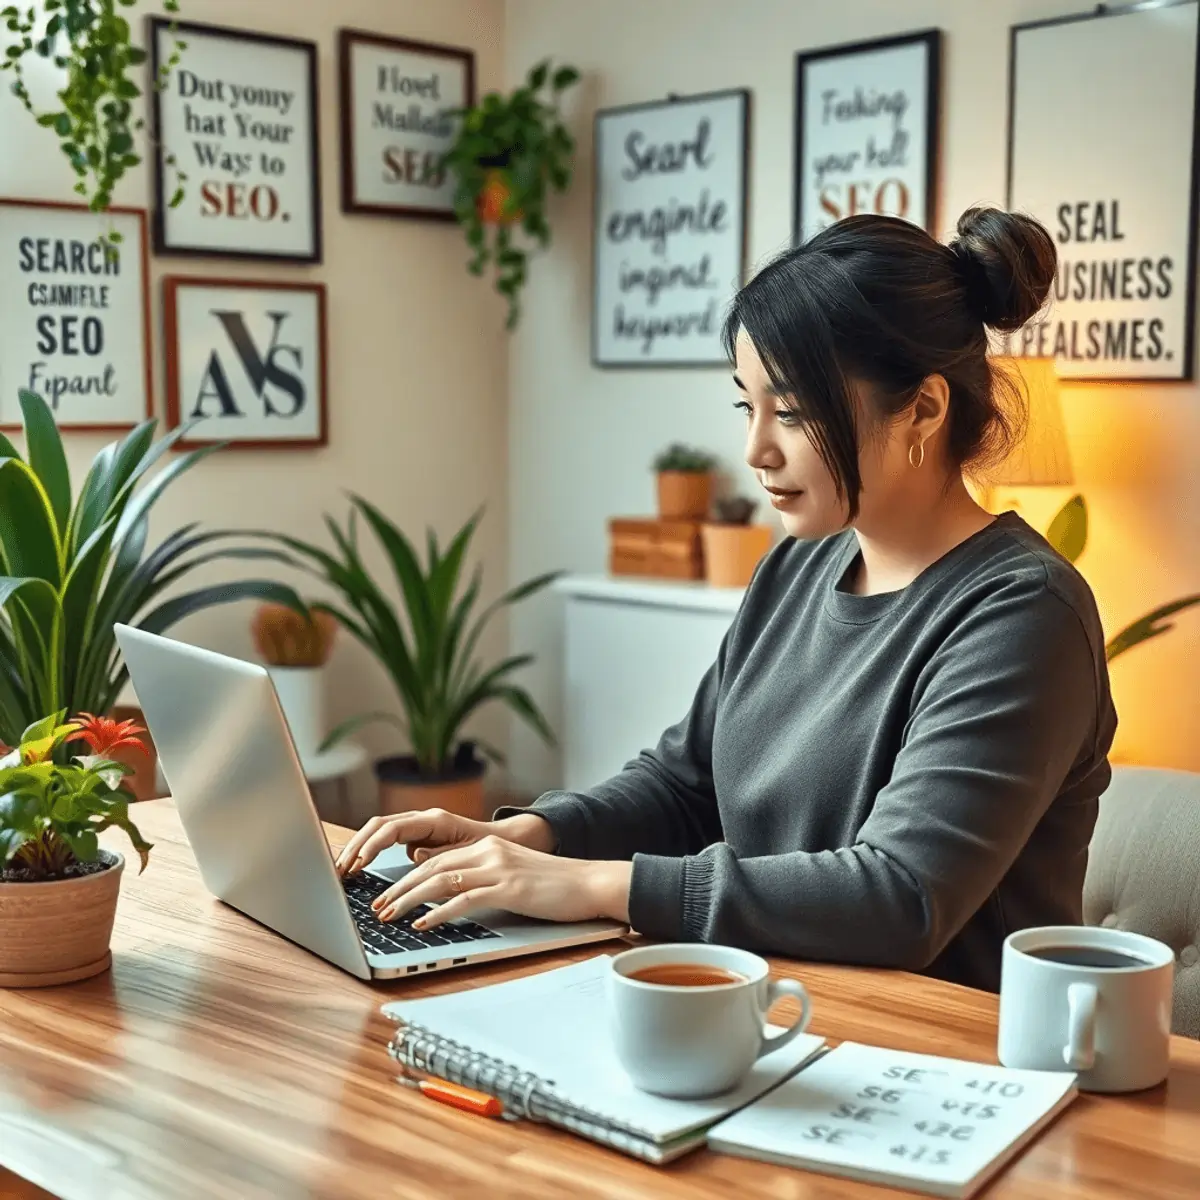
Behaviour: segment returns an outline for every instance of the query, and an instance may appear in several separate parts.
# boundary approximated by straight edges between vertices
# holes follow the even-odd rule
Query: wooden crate
[[[660,520],[652,518],[611,518],[608,523],[609,541],[609,570],[611,574],[689,580],[700,579],[704,577],[700,521]]]

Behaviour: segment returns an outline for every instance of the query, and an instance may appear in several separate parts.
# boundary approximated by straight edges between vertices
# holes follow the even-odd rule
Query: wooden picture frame
[[[152,346],[150,312],[148,215],[144,208],[118,206],[97,214],[82,204],[0,197],[0,244],[11,235],[16,240],[15,254],[0,253],[0,430],[19,431],[22,427],[16,391],[21,387],[40,393],[50,406],[62,432],[101,433],[125,432],[153,416]],[[42,355],[74,359],[99,358],[116,343],[123,361],[116,368],[105,355],[104,370],[75,374],[90,390],[63,391],[70,405],[72,396],[91,396],[92,383],[121,395],[133,381],[138,390],[132,405],[116,419],[64,419],[59,412],[58,395],[37,384],[51,381],[51,371]],[[114,290],[121,275],[121,263],[96,255],[100,237],[114,229],[123,236],[116,250],[122,256],[132,248],[140,261],[125,278],[137,292],[130,320],[105,321],[119,299]],[[7,227],[40,212],[53,234],[43,239]],[[10,378],[14,361],[31,368]],[[53,379],[68,386],[71,376],[54,374]],[[4,273],[10,268],[17,278],[11,287]],[[74,274],[85,277],[82,283],[69,282]],[[33,362],[43,366],[38,375],[32,373]]]
[[[338,34],[341,147],[341,206],[342,212],[454,222],[453,177],[445,178],[428,204],[413,203],[430,192],[430,184],[387,177],[415,171],[422,180],[431,167],[432,157],[448,150],[452,142],[451,130],[442,131],[442,123],[420,102],[428,98],[448,109],[476,104],[475,53],[470,49],[387,36],[343,27]],[[373,137],[363,128],[364,88],[361,72],[384,69],[385,63],[392,73],[393,95],[409,97],[407,112],[396,114],[394,100],[376,101],[375,120],[390,127],[394,136]],[[422,58],[433,73],[428,79],[395,75],[400,68]],[[382,161],[381,177],[371,195],[367,191],[368,162],[374,162],[376,154]],[[414,118],[420,123],[437,125],[437,129],[407,129]],[[447,78],[438,74],[439,64],[456,65]],[[354,61],[359,51],[366,60],[374,55],[375,63]],[[401,90],[406,82],[414,85],[407,91]],[[386,104],[386,119],[378,106]],[[384,199],[390,190],[396,201]],[[375,91],[381,90],[377,73]]]
[[[878,212],[905,217],[932,233],[937,233],[942,32],[932,28],[911,33],[803,51],[796,55],[795,100],[795,151],[793,185],[793,244],[797,245],[834,221],[857,212]],[[829,91],[838,79],[854,99],[836,102]],[[818,106],[809,102],[809,85],[824,101]],[[919,108],[906,128],[903,116],[913,107]],[[919,155],[915,164],[907,161],[910,146]],[[924,194],[909,201],[905,197],[918,190]],[[853,106],[841,115],[843,103]],[[891,137],[887,146],[877,139]]]
[[[211,436],[187,435],[175,445],[194,448],[227,441],[231,449],[280,450],[317,448],[328,444],[328,375],[327,296],[325,284],[169,275],[163,279],[164,321],[168,429],[200,416],[199,430],[213,421]],[[311,390],[317,391],[311,413],[298,435],[263,436],[261,431],[272,418],[291,419],[275,402],[288,396],[306,406]],[[310,335],[301,346],[280,342],[286,320],[297,315],[302,328],[308,322]],[[247,418],[238,401],[248,410],[257,403],[264,410],[245,435],[229,427]],[[311,322],[296,303],[284,312],[285,297],[312,296]],[[223,409],[230,403],[239,415],[214,416],[196,411],[214,401]],[[256,331],[245,318],[254,303],[242,294],[257,293],[261,311],[250,311]],[[306,345],[316,352],[317,361],[306,366],[303,351]],[[213,308],[222,301],[243,304],[238,310]]]
[[[1060,379],[1093,382],[1179,382],[1194,379],[1197,228],[1200,185],[1200,17],[1195,0],[1166,0],[1154,6],[1126,5],[1015,25],[1010,36],[1006,205],[1042,220],[1055,240],[1060,262],[1048,309],[1005,341],[1008,354],[1054,357]]]
[[[601,368],[705,368],[729,366],[719,335],[724,312],[746,273],[751,105],[750,89],[735,88],[598,110],[594,118],[591,364]],[[646,236],[649,227],[669,211],[686,219],[660,242]],[[664,173],[647,167],[651,153],[674,155],[675,166]],[[667,280],[652,293],[652,278],[661,282],[664,269]],[[691,247],[680,246],[680,233],[692,241]],[[642,166],[635,167],[630,155],[639,155]]]
[[[149,17],[151,119],[154,132],[154,250],[161,255],[317,264],[323,260],[319,112],[318,49],[316,42],[214,25]],[[175,32],[188,44],[182,60],[171,72],[165,93],[152,86],[163,61],[163,42]],[[167,155],[174,154],[188,177],[181,206],[170,208]]]

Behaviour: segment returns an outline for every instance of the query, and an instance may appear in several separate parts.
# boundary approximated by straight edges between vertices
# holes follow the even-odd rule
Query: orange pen
[[[491,1117],[502,1117],[505,1113],[501,1102],[494,1097],[447,1081],[430,1078],[414,1079],[410,1077],[400,1076],[401,1081],[419,1091],[428,1098],[476,1115]]]

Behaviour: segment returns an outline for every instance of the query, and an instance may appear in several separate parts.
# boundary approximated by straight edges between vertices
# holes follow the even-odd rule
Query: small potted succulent
[[[338,622],[328,613],[311,609],[307,617],[280,602],[265,602],[256,609],[252,623],[253,640],[271,678],[301,760],[306,761],[316,755],[328,732],[323,679],[325,666],[332,650]]]
[[[748,584],[758,563],[771,546],[772,526],[750,524],[757,506],[755,500],[734,496],[716,500],[714,519],[703,524],[702,531],[706,579],[714,587],[743,587]]]
[[[129,818],[130,793],[121,785],[131,769],[111,757],[116,750],[141,746],[138,734],[146,732],[135,724],[84,714],[67,723],[65,709],[26,727],[17,746],[0,757],[0,987],[29,987],[69,982],[97,975],[111,965],[110,941],[124,859],[121,854],[100,849],[97,834],[112,826],[124,830],[145,869],[150,848]],[[68,756],[73,743],[82,743],[90,753]]]
[[[716,465],[715,457],[703,451],[689,447],[681,443],[674,443],[656,457],[653,465],[657,475],[657,492],[659,516],[664,520],[703,520],[708,514],[711,502],[713,475]]]

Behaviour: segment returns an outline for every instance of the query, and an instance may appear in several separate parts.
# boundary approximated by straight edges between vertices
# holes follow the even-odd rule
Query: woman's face
[[[742,396],[736,405],[747,413],[746,462],[751,466],[788,534],[801,539],[818,539],[840,532],[848,524],[849,504],[838,497],[834,481],[805,430],[804,424],[789,411],[790,397],[781,397],[775,390],[750,337],[743,331],[737,339],[735,381]],[[865,440],[858,457],[863,486],[856,526],[869,522],[873,513],[886,512],[890,504],[899,502],[906,470],[912,473],[901,427],[897,424],[886,437]]]

